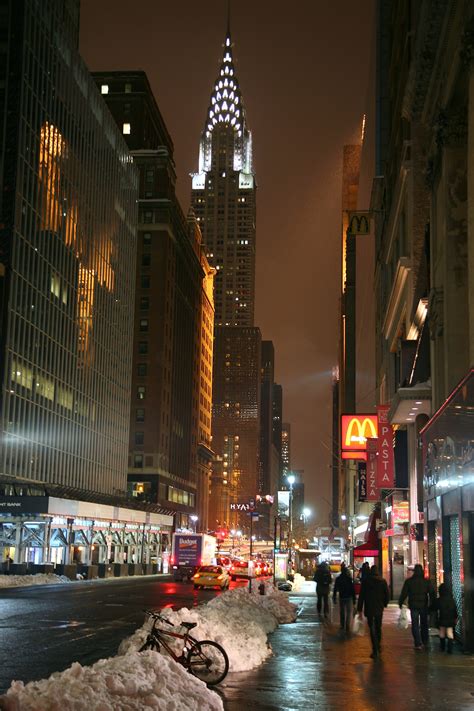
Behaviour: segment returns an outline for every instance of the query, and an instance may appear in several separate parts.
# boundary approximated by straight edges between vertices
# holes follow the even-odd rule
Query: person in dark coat
[[[368,562],[364,562],[360,570],[360,572],[359,576],[361,584],[367,578],[370,573],[370,566]]]
[[[324,616],[328,618],[329,612],[329,594],[331,582],[332,580],[330,571],[327,563],[323,562],[318,566],[313,580],[316,582],[317,604],[317,610],[319,615],[321,615],[321,610],[324,603]]]
[[[360,618],[363,610],[369,627],[372,645],[372,658],[377,658],[381,652],[382,623],[384,608],[386,608],[390,599],[388,585],[384,578],[379,576],[377,567],[375,565],[370,568],[370,573],[364,580],[362,584],[357,607]]]
[[[356,602],[356,598],[353,580],[346,566],[342,563],[340,575],[335,580],[333,595],[333,601],[336,605],[337,599],[337,594],[339,594],[340,620],[340,626],[348,635],[351,631],[352,617],[352,612]]]
[[[453,651],[454,635],[454,629],[457,621],[458,615],[456,603],[448,586],[444,583],[439,586],[439,597],[434,604],[434,608],[437,613],[437,619],[439,630],[440,645],[441,651],[445,651],[447,637],[447,651],[450,655]]]
[[[421,564],[415,564],[412,577],[406,579],[402,588],[399,599],[399,607],[402,608],[404,602],[407,597],[411,615],[412,633],[414,641],[415,649],[420,650],[428,646],[429,636],[428,617],[430,608],[435,604],[435,595],[433,587],[430,581],[424,577],[423,568]]]

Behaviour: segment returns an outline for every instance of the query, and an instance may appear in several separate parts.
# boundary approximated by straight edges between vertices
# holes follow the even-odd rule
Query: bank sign
[[[376,414],[345,414],[341,416],[341,459],[367,460],[367,438],[378,439],[378,419]]]

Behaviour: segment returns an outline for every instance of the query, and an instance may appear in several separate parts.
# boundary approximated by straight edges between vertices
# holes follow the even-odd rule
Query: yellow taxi
[[[228,589],[231,578],[227,570],[220,566],[208,565],[206,566],[200,566],[192,578],[194,589],[209,587],[219,587],[222,589]]]

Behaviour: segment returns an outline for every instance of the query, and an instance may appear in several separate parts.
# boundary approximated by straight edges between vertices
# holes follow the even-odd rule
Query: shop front
[[[427,547],[427,570],[433,584],[438,587],[443,581],[450,586],[458,609],[458,622],[456,632],[466,651],[474,652],[474,370],[471,370],[422,430],[425,504],[425,536]]]

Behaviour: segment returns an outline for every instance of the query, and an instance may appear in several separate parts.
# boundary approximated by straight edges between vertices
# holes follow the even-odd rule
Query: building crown
[[[206,118],[205,132],[208,138],[216,125],[223,124],[233,127],[239,138],[241,138],[245,122],[245,114],[239,84],[235,74],[235,70],[232,53],[232,46],[230,30],[227,30],[224,45],[223,57],[221,61],[219,73],[210,97],[210,102]]]

